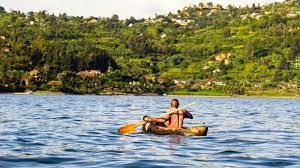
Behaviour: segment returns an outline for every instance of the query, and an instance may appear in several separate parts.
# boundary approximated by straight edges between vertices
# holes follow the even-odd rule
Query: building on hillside
[[[166,79],[161,77],[157,77],[154,79],[156,83],[157,82],[158,84],[162,84],[167,81],[166,80]]]
[[[196,21],[192,20],[186,20],[176,19],[172,19],[172,21],[182,26],[186,26],[190,23],[194,23]]]
[[[283,84],[277,85],[278,88],[283,89],[300,89],[300,84],[290,83],[286,83],[288,84]]]
[[[209,89],[209,87],[207,87],[206,83],[201,82],[197,82],[191,87],[194,89]]]
[[[224,62],[226,65],[229,64],[229,60],[231,56],[231,53],[220,53],[222,54],[218,54],[211,58],[213,59],[210,60],[220,62]]]
[[[132,23],[131,23],[127,26],[130,28],[131,28],[135,25]]]
[[[297,89],[300,88],[300,85],[298,84],[293,83],[289,83],[285,86],[287,86],[287,88]]]
[[[38,70],[34,69],[29,72],[30,76],[30,82],[47,82],[47,79],[45,75]]]
[[[174,83],[176,88],[184,88],[184,86],[186,86],[189,82],[188,81],[175,79],[176,80],[173,80]]]
[[[188,83],[188,81],[175,79],[174,81],[173,79],[174,84],[175,84],[178,85],[176,84],[184,85]]]
[[[203,4],[205,5],[201,5],[196,8],[203,9],[217,9],[218,10],[223,9],[221,5],[213,5],[211,6],[207,4]]]
[[[89,23],[97,23],[98,21],[99,20],[94,18],[90,20],[89,19]]]
[[[252,83],[251,86],[255,88],[260,88],[261,87],[261,83]]]
[[[241,20],[245,20],[249,18],[258,20],[263,16],[258,13],[254,13],[256,12],[249,14],[251,15],[247,14],[239,16],[243,19]]]
[[[12,50],[8,47],[6,47],[2,49],[4,53],[5,52],[7,53],[11,51]]]
[[[266,10],[265,15],[269,15],[273,12],[268,11],[267,12]]]
[[[289,13],[285,15],[289,18],[292,18],[297,17],[297,14],[293,13]]]
[[[241,15],[241,19],[244,20],[246,20],[248,17],[248,15]]]
[[[158,18],[154,19],[150,18],[148,19],[147,19],[143,22],[146,23],[159,23],[163,21],[163,18]]]
[[[35,69],[29,72],[31,77],[38,77],[38,70]]]
[[[161,38],[166,38],[167,36],[167,34],[163,34],[162,33]]]
[[[215,9],[211,9],[210,12],[212,14],[216,14],[220,11],[216,9]]]
[[[207,65],[202,68],[204,70],[205,70],[209,69],[209,65],[208,67]]]
[[[258,15],[254,18],[257,20],[259,20],[262,16],[263,15]]]
[[[219,54],[212,58],[214,59],[214,60],[219,62],[227,60],[230,58],[231,54],[229,53],[223,54],[225,53],[220,53],[222,54]]]
[[[77,73],[79,76],[96,76],[101,75],[101,71],[99,70],[84,70],[86,71],[81,71]]]
[[[253,13],[248,16],[253,19],[257,19],[257,20],[262,16],[258,13],[254,13],[256,12]]]
[[[217,73],[223,72],[221,70],[217,68],[218,69],[216,69],[212,71],[214,74]]]
[[[213,85],[224,86],[227,85],[225,83],[221,81],[210,80],[205,84],[209,85]]]
[[[252,19],[256,18],[257,15],[258,17],[259,13],[254,13],[256,12],[250,14],[250,18],[254,18]]]
[[[4,36],[0,36],[1,41],[2,40],[5,40],[7,38]]]

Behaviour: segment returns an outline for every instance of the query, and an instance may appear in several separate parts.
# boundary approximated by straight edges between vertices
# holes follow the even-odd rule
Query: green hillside
[[[0,7],[0,92],[16,92],[28,90],[35,91],[39,90],[80,94],[123,93],[154,93],[212,95],[262,95],[271,96],[275,95],[292,96],[299,96],[300,92],[300,0],[295,0],[261,6],[255,5],[239,8],[232,6],[224,7],[210,3],[191,6],[167,15],[158,15],[154,18],[138,19],[132,18],[121,21],[116,14],[110,18],[100,18],[92,17],[88,18],[68,16],[64,14],[56,16],[45,11],[24,13],[17,11],[6,12],[4,8]]]

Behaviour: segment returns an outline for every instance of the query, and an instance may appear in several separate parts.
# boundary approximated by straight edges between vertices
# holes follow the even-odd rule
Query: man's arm
[[[184,118],[186,118],[193,119],[193,115],[186,110],[182,110],[184,111]]]
[[[165,116],[158,118],[151,118],[150,117],[149,122],[153,122],[164,123],[169,119],[170,115],[165,115]]]

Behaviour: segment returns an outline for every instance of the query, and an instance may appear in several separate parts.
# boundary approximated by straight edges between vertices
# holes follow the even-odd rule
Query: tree
[[[300,16],[290,17],[286,13],[300,8],[300,4],[294,3],[278,3],[260,8],[256,5],[245,7],[236,7],[229,5],[227,10],[219,10],[216,14],[210,15],[211,10],[200,10],[199,6],[208,6],[201,3],[197,6],[190,6],[175,13],[169,13],[165,15],[158,15],[154,18],[148,20],[131,17],[125,20],[120,19],[118,15],[114,15],[108,18],[96,17],[84,18],[62,14],[56,16],[45,11],[24,13],[17,11],[5,12],[4,8],[0,7],[0,89],[15,90],[25,86],[29,89],[40,90],[38,89],[59,90],[69,93],[98,93],[105,90],[131,92],[135,89],[141,89],[145,91],[153,90],[161,92],[165,89],[172,89],[172,78],[179,78],[196,83],[205,83],[209,80],[222,80],[231,87],[226,88],[232,93],[243,94],[245,89],[249,89],[251,82],[263,83],[267,86],[275,86],[279,83],[299,81],[299,70],[296,69],[300,60],[299,20]],[[39,79],[39,75],[45,76],[48,81],[64,81],[60,82],[25,82],[32,76]],[[246,19],[254,12],[264,13],[268,11],[272,13],[262,15],[260,19]],[[101,70],[101,75],[80,75],[84,70]],[[159,79],[170,77],[169,84],[151,82],[154,77]],[[213,73],[215,69],[220,69],[222,73]],[[214,7],[212,3],[208,3],[210,9]],[[134,26],[127,27],[131,22]],[[36,76],[35,70],[40,71]]]
[[[256,4],[254,3],[253,3],[251,8],[253,13],[254,11],[255,13],[256,8]]]
[[[251,41],[247,43],[246,44],[244,48],[244,56],[249,60],[250,58],[251,60],[254,55],[254,51],[255,53],[254,49],[254,45]]]
[[[137,21],[132,15],[130,18],[125,20],[125,23],[126,25],[133,24],[137,23]]]
[[[0,7],[0,15],[2,13],[6,13],[5,8],[1,6]]]
[[[292,42],[291,47],[291,56],[290,56],[292,60],[294,60],[298,57],[300,57],[300,38],[299,37],[295,38]]]
[[[119,16],[115,14],[111,17],[111,21],[113,21],[118,22],[119,20]]]
[[[91,48],[90,51],[90,53],[88,54],[91,58],[91,62],[89,64],[89,68],[94,69],[99,69],[103,73],[107,72],[110,67],[114,69],[118,69],[118,65],[116,63],[109,55],[105,50],[103,50],[95,48]]]
[[[136,53],[138,57],[143,57],[147,55],[145,54],[148,54],[153,51],[152,50],[151,46],[150,41],[145,35],[141,34],[140,35],[130,36],[127,43],[130,49]]]
[[[63,21],[66,22],[68,21],[68,17],[66,13],[62,13],[64,14],[59,14],[58,19]]]
[[[230,28],[225,28],[224,31],[224,37],[226,38],[231,36],[231,32]]]

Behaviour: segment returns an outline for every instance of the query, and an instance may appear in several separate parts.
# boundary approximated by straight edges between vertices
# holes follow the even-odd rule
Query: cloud
[[[203,1],[195,0],[1,0],[0,5],[5,7],[8,11],[10,9],[24,11],[22,12],[35,11],[46,10],[50,13],[54,13],[56,14],[63,13],[67,13],[68,15],[81,16],[96,16],[109,17],[114,14],[118,14],[122,18],[127,18],[131,16],[138,18],[146,18],[150,16],[154,16],[156,14],[166,14],[169,12],[174,12],[182,8],[193,4],[197,4],[201,2],[206,3],[211,1],[216,4],[218,3],[226,6],[231,3],[237,6],[243,6],[247,4],[250,5],[253,3],[258,3],[262,4],[269,3],[276,1],[284,1],[282,0],[254,0],[250,1],[246,0],[201,0]]]

